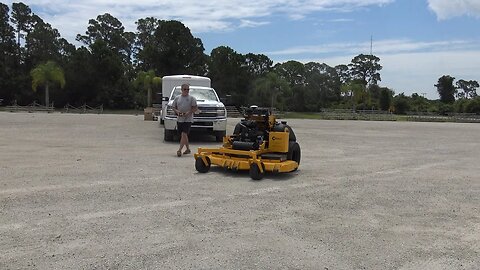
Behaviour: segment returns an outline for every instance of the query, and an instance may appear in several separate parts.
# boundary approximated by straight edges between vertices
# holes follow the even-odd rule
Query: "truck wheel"
[[[226,135],[226,131],[217,131],[216,133],[215,131],[216,142],[223,142],[223,137],[227,136]]]
[[[210,164],[210,160],[207,156],[206,158],[208,165],[206,165],[203,161],[201,157],[197,157],[195,161],[195,167],[197,171],[201,173],[205,173],[209,171],[211,163]]]
[[[164,140],[167,141],[173,141],[174,133],[174,131],[170,130],[164,129]]]
[[[300,147],[298,143],[293,141],[290,141],[289,144],[289,149],[287,155],[287,160],[291,160],[295,161],[299,164],[300,164],[301,156],[301,152]]]
[[[263,172],[260,172],[260,170],[257,164],[256,163],[252,163],[250,167],[249,173],[251,178],[254,180],[261,180],[263,177],[265,173],[265,169],[262,163],[263,168]]]

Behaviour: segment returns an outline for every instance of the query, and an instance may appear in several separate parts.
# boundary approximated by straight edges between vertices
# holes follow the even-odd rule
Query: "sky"
[[[192,34],[202,40],[206,54],[210,54],[213,48],[227,45],[238,53],[266,54],[275,64],[293,60],[304,63],[311,62],[325,63],[331,66],[350,63],[355,55],[372,53],[378,57],[383,68],[380,72],[381,78],[379,85],[407,95],[417,93],[431,99],[439,99],[438,94],[434,85],[442,75],[449,75],[459,79],[480,81],[480,0],[211,0],[207,1],[189,0],[137,0],[133,1],[117,0],[33,0],[24,2],[32,11],[59,31],[62,36],[75,45],[80,45],[75,39],[76,34],[84,34],[88,26],[88,20],[108,12],[121,21],[127,31],[135,32],[137,19],[149,17],[165,20],[178,20],[191,30]],[[12,1],[0,0],[11,8]]]

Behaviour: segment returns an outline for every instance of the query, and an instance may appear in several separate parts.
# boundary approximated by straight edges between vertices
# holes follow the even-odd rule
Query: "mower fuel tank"
[[[289,144],[289,132],[269,132],[269,150],[272,152],[277,152],[284,153],[288,152]]]
[[[232,149],[237,150],[247,150],[245,151],[254,150],[258,150],[259,146],[257,142],[251,142],[237,141],[233,141],[232,145]]]

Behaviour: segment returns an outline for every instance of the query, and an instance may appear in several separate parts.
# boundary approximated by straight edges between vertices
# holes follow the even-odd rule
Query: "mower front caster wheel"
[[[263,164],[262,163],[263,171],[264,172],[261,172],[259,167],[256,163],[252,163],[250,167],[249,173],[251,178],[254,180],[261,180],[263,177],[265,173],[265,168]]]
[[[207,156],[206,158],[208,165],[207,165],[203,162],[202,157],[197,157],[195,161],[195,167],[197,171],[201,173],[205,173],[209,171],[211,163],[210,164],[210,160]]]

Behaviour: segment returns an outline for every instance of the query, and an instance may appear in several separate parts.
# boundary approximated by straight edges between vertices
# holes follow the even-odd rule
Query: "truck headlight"
[[[217,116],[220,117],[225,117],[226,115],[226,111],[225,107],[217,107],[216,112],[217,112]]]
[[[166,112],[166,116],[171,117],[176,117],[176,115],[174,111],[173,110],[172,106],[167,106]]]

